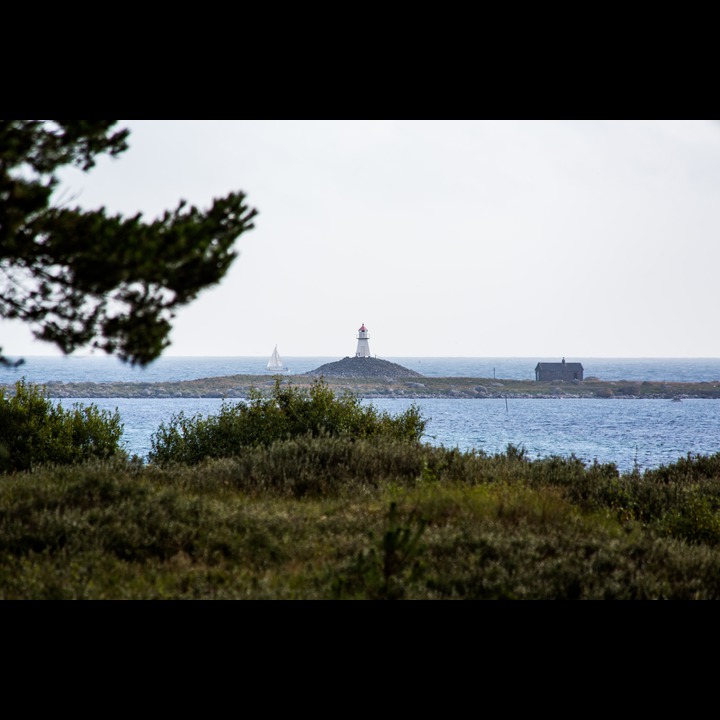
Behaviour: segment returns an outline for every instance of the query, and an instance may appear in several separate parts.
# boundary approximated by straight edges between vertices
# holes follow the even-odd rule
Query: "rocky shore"
[[[427,377],[416,374],[390,379],[383,377],[358,377],[328,376],[309,374],[276,376],[283,383],[303,388],[309,387],[321,377],[336,392],[350,392],[364,398],[470,398],[479,400],[493,398],[575,398],[666,399],[707,398],[720,399],[720,382],[679,383],[671,382],[605,381],[544,382],[495,379],[491,378]],[[50,398],[219,398],[238,399],[247,398],[251,388],[267,393],[274,386],[275,377],[268,375],[232,375],[186,381],[149,383],[141,382],[91,382],[71,383],[51,382],[44,384]],[[10,392],[14,386],[5,386]]]

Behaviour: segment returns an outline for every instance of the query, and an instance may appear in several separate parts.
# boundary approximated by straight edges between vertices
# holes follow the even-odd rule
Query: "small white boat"
[[[266,370],[276,372],[284,372],[288,370],[288,369],[283,363],[278,352],[277,345],[276,345],[272,354],[266,366]]]

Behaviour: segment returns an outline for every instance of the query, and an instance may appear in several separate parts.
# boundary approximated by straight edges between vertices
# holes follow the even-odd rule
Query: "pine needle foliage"
[[[220,282],[236,258],[235,240],[253,227],[257,210],[247,206],[245,192],[237,191],[213,200],[208,210],[201,210],[182,199],[174,210],[167,210],[156,220],[145,221],[140,212],[130,217],[108,214],[105,208],[90,210],[70,206],[56,197],[62,169],[70,166],[88,172],[102,155],[119,156],[128,149],[128,129],[116,130],[117,120],[0,120],[0,317],[25,321],[36,338],[52,343],[67,354],[86,346],[100,349],[134,365],[147,366],[170,344],[169,336],[177,309],[195,300],[201,291]],[[0,364],[19,364],[4,357],[0,347]]]

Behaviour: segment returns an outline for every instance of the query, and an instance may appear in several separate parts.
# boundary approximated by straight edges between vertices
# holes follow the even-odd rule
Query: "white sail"
[[[279,355],[276,345],[272,354],[266,366],[266,370],[279,371],[283,371],[287,370],[282,361]]]

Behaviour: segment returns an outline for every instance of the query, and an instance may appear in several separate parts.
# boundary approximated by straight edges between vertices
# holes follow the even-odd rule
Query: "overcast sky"
[[[240,236],[235,246],[241,253],[222,282],[179,312],[166,355],[269,356],[277,343],[281,356],[353,356],[361,323],[368,327],[371,354],[381,357],[446,356],[560,358],[581,362],[588,357],[720,357],[720,125],[715,121],[460,121],[124,120],[117,126],[130,128],[129,150],[116,159],[102,159],[90,173],[66,170],[60,196],[76,198],[72,204],[130,215],[140,211],[150,221],[183,199],[205,210],[215,198],[241,189],[259,212],[254,229]],[[54,346],[34,341],[24,325],[0,321],[0,344],[8,355],[54,355]]]

